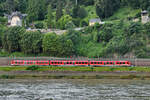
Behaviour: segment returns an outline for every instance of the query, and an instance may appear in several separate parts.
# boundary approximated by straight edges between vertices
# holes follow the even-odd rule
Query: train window
[[[125,62],[122,63],[125,64]]]
[[[94,64],[94,62],[91,62],[91,64]]]
[[[97,64],[97,62],[94,62],[94,64]]]
[[[82,64],[80,61],[79,64]]]
[[[98,64],[102,64],[102,62],[98,62]]]
[[[113,64],[111,61],[110,64]]]
[[[85,62],[85,64],[88,64],[88,62]]]
[[[118,61],[117,64],[120,64]]]
[[[108,61],[107,64],[110,64]]]

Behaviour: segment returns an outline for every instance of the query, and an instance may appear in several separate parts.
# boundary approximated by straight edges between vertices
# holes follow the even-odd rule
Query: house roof
[[[101,22],[100,18],[93,18],[95,19],[90,19],[89,21],[90,23],[97,22]]]
[[[147,14],[148,12],[149,11],[145,10],[140,13],[144,14]]]
[[[21,12],[19,12],[15,11],[17,12],[12,12],[12,14],[10,15],[5,14],[6,17],[7,15],[8,19],[9,20],[10,20],[15,16],[17,16],[21,18],[21,19],[26,16],[28,15],[26,14],[21,14]]]

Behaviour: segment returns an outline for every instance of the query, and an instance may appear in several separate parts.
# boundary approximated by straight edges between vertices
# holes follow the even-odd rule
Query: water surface
[[[0,80],[0,100],[150,100],[150,81],[146,80]]]

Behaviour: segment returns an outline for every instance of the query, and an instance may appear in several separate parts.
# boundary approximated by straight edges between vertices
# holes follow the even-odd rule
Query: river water
[[[0,100],[150,100],[150,81],[146,80],[0,80]]]

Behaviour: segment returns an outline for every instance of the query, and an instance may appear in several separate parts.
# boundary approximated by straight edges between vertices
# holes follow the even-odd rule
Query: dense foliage
[[[26,55],[30,54],[46,56],[57,56],[64,57],[73,56],[100,57],[106,57],[127,56],[146,57],[150,57],[150,45],[150,23],[144,24],[140,23],[141,10],[146,10],[150,11],[150,0],[0,0],[0,54],[5,52],[9,52],[13,55],[20,55],[24,54]],[[26,21],[26,27],[7,27],[7,20],[4,16],[4,14],[9,14],[14,11],[19,11],[27,14]],[[51,33],[43,34],[38,31],[33,32],[31,31],[26,31],[25,28],[32,28],[43,29],[56,28],[66,30],[68,31],[62,35],[58,35],[55,33]],[[96,18],[99,17],[107,23],[102,25],[96,24],[93,26],[88,26],[89,20],[92,18]],[[82,30],[78,31],[73,30],[77,27],[84,27]],[[133,21],[136,18],[140,19],[137,22]]]

